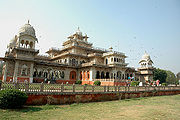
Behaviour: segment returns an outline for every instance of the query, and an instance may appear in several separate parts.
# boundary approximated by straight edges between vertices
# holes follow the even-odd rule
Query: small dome
[[[149,62],[153,63],[153,62],[150,57],[150,55],[145,52],[145,54],[144,54],[139,62],[139,63],[144,62]]]
[[[80,30],[78,26],[78,31],[77,29],[76,34],[80,35],[81,36],[82,36],[82,32]]]
[[[142,59],[149,60],[150,59],[150,55],[145,52],[145,53],[142,57]]]
[[[9,44],[14,45],[16,44],[18,38],[16,34],[15,37],[14,37],[11,39]]]
[[[36,37],[35,34],[35,29],[29,24],[29,20],[28,23],[21,27],[19,31],[19,35],[29,35],[35,37]]]

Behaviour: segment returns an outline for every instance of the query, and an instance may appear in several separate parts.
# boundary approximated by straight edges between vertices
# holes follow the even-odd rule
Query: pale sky
[[[30,20],[30,24],[35,28],[37,37],[39,42],[36,45],[36,49],[40,49],[40,54],[44,54],[49,48],[54,47],[61,48],[62,42],[65,41],[68,36],[74,33],[79,26],[81,31],[89,36],[89,42],[93,43],[94,46],[108,49],[111,45],[115,51],[124,52],[128,57],[126,60],[130,67],[138,68],[138,63],[145,51],[150,55],[154,63],[154,66],[163,69],[170,70],[176,73],[180,71],[180,0],[0,0],[0,36],[1,40],[0,47],[0,56],[3,57],[7,48],[9,42],[18,32],[20,27],[27,23],[28,19]]]

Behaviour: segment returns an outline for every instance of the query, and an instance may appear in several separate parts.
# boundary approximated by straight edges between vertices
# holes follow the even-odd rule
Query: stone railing
[[[71,93],[69,94],[78,93],[109,93],[126,92],[133,92],[154,91],[167,91],[180,90],[180,86],[139,86],[135,87],[125,86],[100,86],[82,85],[78,85],[72,84],[74,85],[62,84],[55,84],[37,83],[30,83],[32,84],[26,83],[0,83],[0,90],[11,89],[17,89],[21,91],[23,91],[27,93],[53,93],[58,94],[65,93],[63,94]]]
[[[98,56],[102,56],[102,54],[100,53],[92,53],[87,55],[89,56],[87,57]]]
[[[130,82],[130,80],[124,79],[94,79],[91,81],[95,81],[108,82]]]

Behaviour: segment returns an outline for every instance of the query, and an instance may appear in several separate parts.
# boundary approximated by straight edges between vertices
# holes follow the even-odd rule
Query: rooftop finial
[[[79,25],[78,27],[79,32],[80,30]]]
[[[29,25],[29,21],[28,19],[28,23]]]

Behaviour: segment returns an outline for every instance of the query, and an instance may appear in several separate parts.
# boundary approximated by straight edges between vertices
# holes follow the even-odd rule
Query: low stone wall
[[[120,82],[106,81],[101,81],[101,86],[127,86],[127,82]],[[86,84],[91,85],[95,84],[94,83],[94,81],[82,81],[82,85]],[[128,81],[128,83],[129,83],[129,82]]]
[[[67,83],[70,84],[75,84],[76,80],[56,80],[57,85],[58,84],[63,84],[61,83],[65,84]],[[44,82],[44,78],[33,78],[33,82],[36,83],[40,83]]]
[[[45,93],[36,93],[38,94],[32,93],[28,93],[28,99],[26,103],[28,105],[35,105],[52,104],[65,104],[80,103],[91,102],[108,101],[114,100],[127,99],[133,98],[146,97],[156,96],[169,95],[173,95],[180,94],[180,90],[168,90],[166,91],[160,91],[140,92],[129,92],[111,93],[84,93],[86,94],[81,93],[77,94],[79,93],[73,94],[75,93],[67,93],[69,94],[62,93],[64,94],[56,93],[47,94]]]

